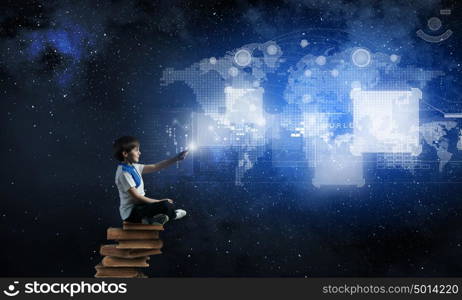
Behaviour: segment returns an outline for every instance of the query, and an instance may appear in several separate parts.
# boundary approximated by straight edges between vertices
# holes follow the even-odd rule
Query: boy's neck
[[[131,166],[133,165],[133,164],[127,160],[124,160],[124,161],[120,163],[125,164]]]

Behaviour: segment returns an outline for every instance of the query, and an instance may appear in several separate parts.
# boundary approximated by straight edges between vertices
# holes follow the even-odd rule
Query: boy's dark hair
[[[124,151],[129,152],[134,148],[138,146],[139,148],[140,144],[139,141],[135,137],[129,136],[123,136],[114,141],[113,147],[114,151],[114,157],[119,161],[124,161],[123,153]]]

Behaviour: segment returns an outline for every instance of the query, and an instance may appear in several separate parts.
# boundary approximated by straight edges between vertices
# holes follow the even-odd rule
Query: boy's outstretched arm
[[[184,160],[189,150],[185,150],[173,157],[154,164],[149,164],[145,165],[143,169],[142,174],[146,174],[158,171],[167,167],[173,164],[178,161]]]
[[[155,203],[159,202],[168,201],[169,203],[173,203],[173,200],[169,199],[163,199],[159,200],[146,197],[138,193],[135,187],[131,187],[128,191],[129,194],[135,199],[141,202],[148,203]]]

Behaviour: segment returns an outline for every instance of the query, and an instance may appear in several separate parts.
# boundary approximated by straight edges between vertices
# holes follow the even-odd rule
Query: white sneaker
[[[176,215],[175,220],[183,218],[186,214],[186,211],[181,209],[177,209],[176,211],[175,209]]]

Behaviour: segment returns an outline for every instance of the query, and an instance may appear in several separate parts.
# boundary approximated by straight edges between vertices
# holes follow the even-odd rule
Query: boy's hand
[[[174,201],[171,199],[167,199],[169,198],[165,199],[162,199],[162,201],[167,201],[171,204],[173,204]]]
[[[181,152],[176,156],[177,161],[178,160],[179,161],[184,160],[187,155],[189,151],[190,150],[186,150]]]

